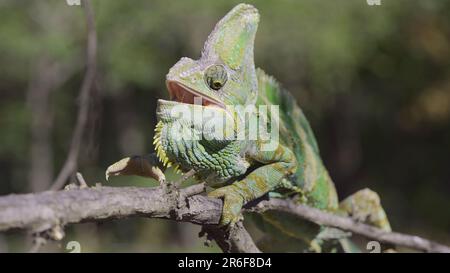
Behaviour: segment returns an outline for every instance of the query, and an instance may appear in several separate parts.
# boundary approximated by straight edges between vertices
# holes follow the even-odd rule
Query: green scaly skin
[[[156,178],[161,182],[165,181],[163,170],[171,166],[183,172],[195,169],[196,179],[216,188],[207,195],[224,200],[221,225],[232,225],[241,219],[241,209],[243,205],[269,193],[282,198],[292,198],[313,207],[349,216],[390,231],[390,225],[376,193],[368,189],[357,192],[339,204],[335,187],[321,159],[315,137],[307,120],[292,96],[281,88],[279,84],[262,70],[255,68],[253,56],[254,40],[259,20],[258,11],[252,5],[239,4],[221,19],[207,39],[200,60],[181,58],[170,70],[167,76],[167,86],[172,100],[159,100],[157,110],[158,124],[155,130],[155,142],[157,157],[162,164],[157,164],[155,156],[126,158],[110,166],[106,172],[107,178],[112,175],[128,175],[132,174]],[[267,212],[254,219],[269,235],[260,242],[264,250],[283,251],[326,250],[330,242],[338,242],[339,248],[344,251],[356,250],[342,233],[334,229],[322,227],[282,213]],[[279,105],[279,143],[271,150],[263,149],[269,141],[260,139],[237,140],[237,125],[245,124],[245,111],[238,106]],[[217,135],[212,128],[222,120],[226,121],[221,135]],[[260,123],[273,128],[270,118],[262,120],[260,115],[253,113]],[[207,119],[196,119],[189,115],[180,115],[180,108],[182,113],[202,113]],[[201,98],[201,104],[194,104],[194,97]],[[247,134],[251,129],[244,127]]]

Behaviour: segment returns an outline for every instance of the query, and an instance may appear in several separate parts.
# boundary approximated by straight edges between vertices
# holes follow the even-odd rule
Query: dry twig
[[[84,0],[83,5],[85,11],[87,30],[87,50],[86,63],[87,67],[80,91],[79,104],[79,109],[75,128],[73,133],[68,155],[64,164],[56,179],[50,188],[52,190],[56,190],[61,189],[69,178],[75,171],[77,168],[78,157],[85,128],[88,120],[89,106],[90,93],[93,87],[96,72],[97,60],[96,62],[97,54],[97,38],[94,19],[94,15],[90,0]]]

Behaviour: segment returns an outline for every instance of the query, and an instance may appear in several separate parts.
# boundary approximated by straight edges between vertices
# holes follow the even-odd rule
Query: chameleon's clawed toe
[[[161,184],[165,182],[165,176],[163,172],[157,164],[157,161],[153,159],[152,155],[146,156],[137,156],[127,157],[120,160],[113,164],[108,167],[105,173],[105,177],[108,182],[109,177],[114,176],[134,175],[153,178]]]

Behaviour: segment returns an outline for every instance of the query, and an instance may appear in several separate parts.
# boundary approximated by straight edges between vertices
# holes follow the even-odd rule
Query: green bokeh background
[[[342,198],[364,187],[378,191],[395,230],[424,236],[445,243],[450,243],[450,18],[450,0],[381,0],[381,6],[369,6],[365,0],[334,1],[330,0],[246,1],[255,5],[260,11],[261,19],[255,45],[255,63],[277,78],[297,99],[309,119],[316,134],[323,158]],[[65,160],[77,112],[77,97],[84,73],[86,32],[83,9],[57,0],[33,1],[7,0],[0,3],[0,184],[0,194],[23,193],[47,189]],[[198,58],[204,41],[216,22],[239,1],[224,0],[206,1],[119,0],[111,1],[97,1],[93,2],[98,40],[98,72],[91,100],[89,121],[79,161],[79,168],[90,185],[104,181],[104,170],[108,165],[126,155],[151,152],[156,99],[166,98],[165,73],[182,56]],[[66,252],[65,246],[68,241],[80,241],[83,252],[129,252],[218,251],[217,247],[204,247],[203,240],[196,237],[200,227],[161,220],[132,218],[101,223],[70,226],[62,242],[48,245],[41,250]],[[26,233],[14,231],[0,234],[0,252],[28,251],[31,242]],[[155,186],[152,181],[132,177],[113,179],[109,185],[118,186],[132,185]],[[41,155],[45,166],[37,170],[31,155],[33,150]]]

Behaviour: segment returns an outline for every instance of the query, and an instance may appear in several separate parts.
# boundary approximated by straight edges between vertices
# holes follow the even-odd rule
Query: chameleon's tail
[[[386,231],[391,231],[391,227],[386,214],[381,204],[380,199],[377,193],[367,188],[354,193],[342,201],[339,205],[339,209],[345,213],[351,216],[356,220],[370,224]]]

